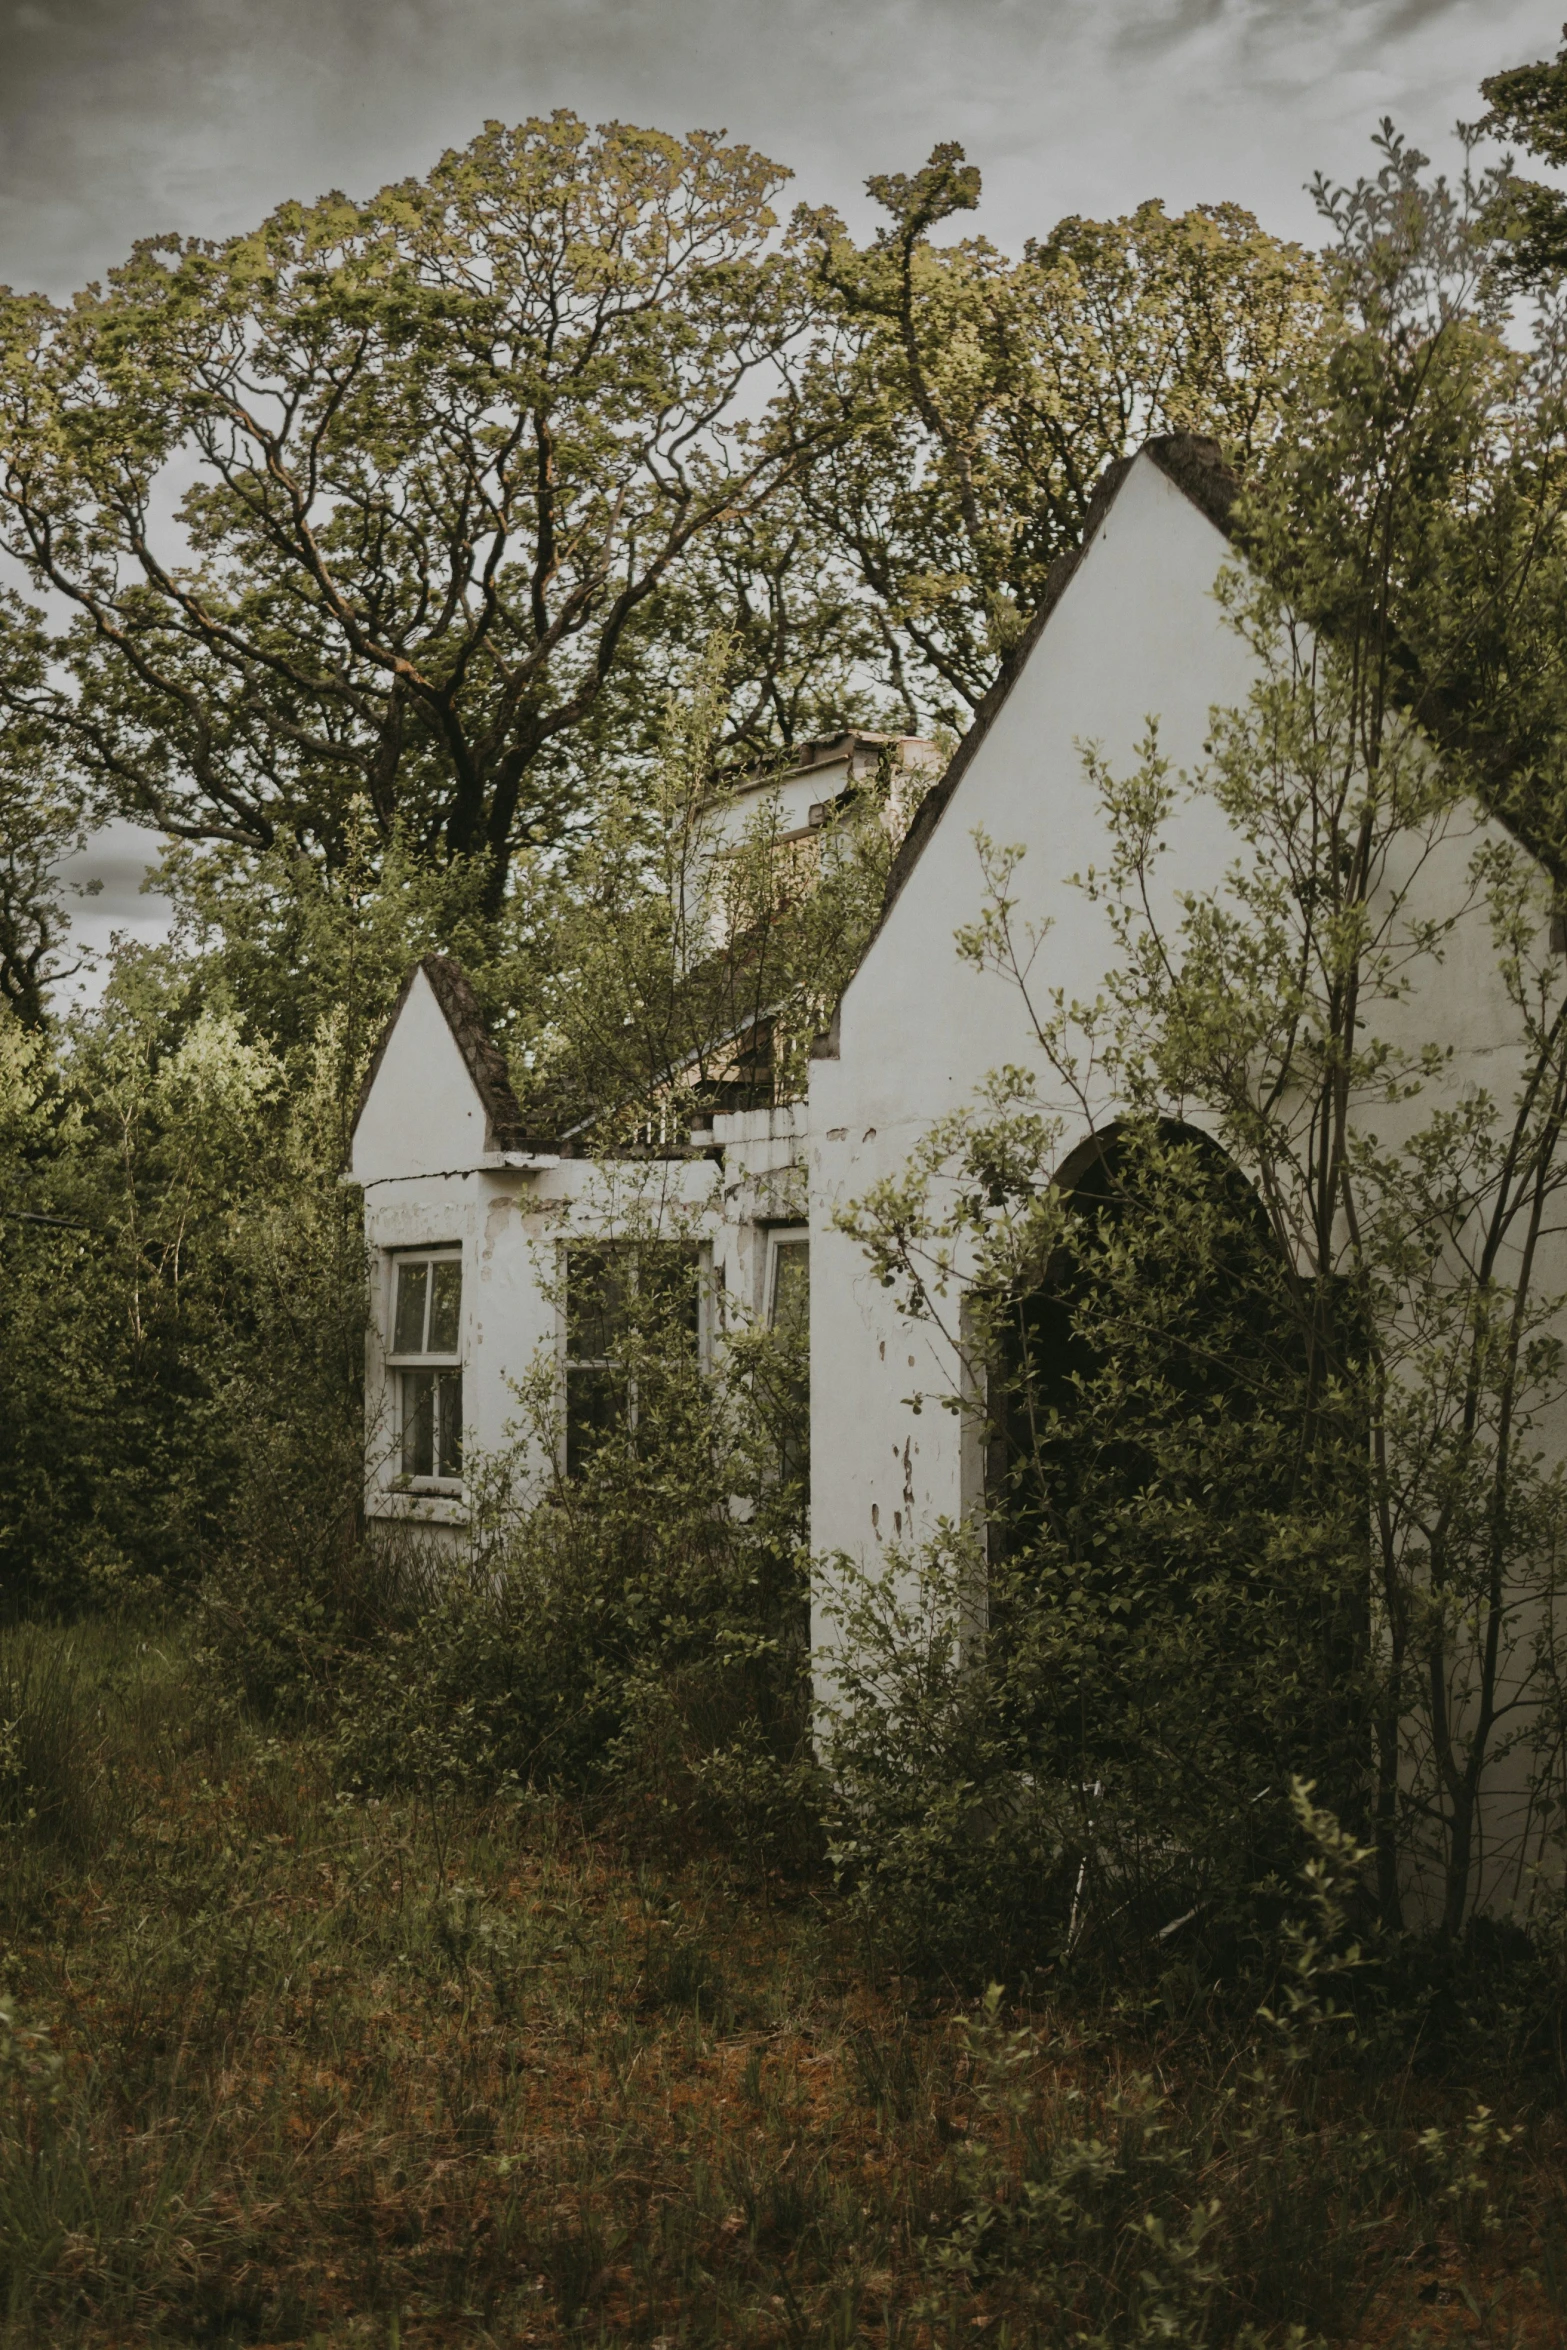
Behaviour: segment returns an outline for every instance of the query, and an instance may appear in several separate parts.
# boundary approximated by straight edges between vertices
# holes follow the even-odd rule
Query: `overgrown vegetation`
[[[1562,1385],[1543,1250],[1563,1176],[1567,1011],[1538,943],[1567,869],[1561,695],[1563,375],[1549,204],[1472,159],[1454,188],[1387,129],[1374,179],[1321,194],[1331,245],[1310,257],[1229,207],[1061,225],[1017,260],[938,233],[979,199],[960,150],[870,186],[890,224],[862,250],[827,213],[773,220],[778,169],[744,149],[556,118],[482,136],[418,184],[280,214],[224,246],[151,244],[69,311],[9,294],[0,313],[0,537],[47,604],[6,597],[0,620],[0,2304],[14,2340],[344,2339],[1254,2345],[1485,2334],[1556,2341],[1567,2318],[1560,2128],[1563,1929],[1547,1869],[1524,1928],[1477,1925],[1476,1789],[1525,1723],[1539,1745],[1518,1884],[1559,1829],[1561,1480],[1537,1434]],[[933,733],[968,721],[1080,533],[1104,469],[1157,428],[1210,431],[1247,484],[1236,524],[1254,569],[1226,590],[1260,678],[1194,778],[1096,768],[1115,855],[1095,876],[1121,967],[1097,1004],[1028,1004],[1044,1081],[1007,1069],[848,1220],[911,1315],[947,1315],[990,1441],[988,1515],[878,1582],[841,1569],[832,1715],[811,1720],[803,1328],[727,1314],[701,1366],[689,1256],[626,1221],[610,1404],[559,1448],[556,1368],[518,1383],[516,1456],[469,1463],[477,1533],[466,1561],[363,1538],[363,1234],[340,1175],[358,1082],[410,961],[456,954],[505,1049],[528,1124],[645,1170],[714,1108],[798,1100],[809,1046],[861,953],[929,766],[866,777],[803,847],[767,802],[737,831],[729,794],[829,723]],[[169,944],[116,950],[98,1007],[62,1017],[62,850],[112,811],[168,827]],[[1444,1046],[1408,1014],[1461,913],[1481,906],[1519,1030],[1511,1089],[1431,1109]],[[1168,902],[1154,877],[1163,831],[1183,791],[1215,797],[1244,852],[1234,874]],[[1033,942],[1017,856],[980,842],[985,897],[962,952],[1028,993]],[[1549,155],[1562,63],[1489,86]],[[1402,1895],[1417,1870],[1439,1887],[1440,1940],[1412,1938]],[[169,549],[151,528],[172,466],[195,468]],[[1453,857],[1466,792],[1511,828]],[[1099,1148],[1061,1179],[1064,1105]]]
[[[320,1743],[268,1733],[172,1641],[96,1628],[0,1639],[8,1743],[1,1761],[0,2308],[16,2342],[598,2340],[787,2343],[1151,2340],[1470,2338],[1552,2341],[1564,2315],[1558,2056],[1511,2040],[1494,1969],[1490,2017],[1449,2015],[1445,2072],[1411,2056],[1414,2017],[1342,2013],[1352,1954],[1338,1909],[1345,1855],[1324,1832],[1313,1889],[1299,1885],[1271,2020],[1215,2016],[1177,1963],[1151,2006],[1064,2010],[1043,1984],[1019,2001],[930,2002],[894,1978],[870,1977],[834,1905],[712,1858],[662,1863],[603,1834],[571,1803],[512,1790],[486,1803],[439,1783],[398,1798],[344,1796]]]
[[[698,1257],[666,1233],[659,1242],[617,1240],[596,1252],[596,1271],[614,1289],[616,1394],[596,1424],[574,1430],[570,1463],[560,1461],[558,1388],[553,1363],[519,1381],[519,1432],[551,1466],[545,1491],[513,1492],[513,1462],[490,1462],[478,1495],[479,1528],[468,1567],[403,1565],[411,1604],[357,1655],[337,1696],[332,1739],[343,1784],[365,1788],[426,1787],[478,1796],[552,1789],[594,1803],[669,1850],[727,1847],[756,1864],[801,1869],[814,1857],[818,1788],[809,1746],[809,1624],[805,1404],[808,1333],[802,1318],[727,1328],[709,1368],[689,1340],[700,1302]],[[243,1673],[255,1598],[236,1594],[227,1650]],[[635,1250],[637,1279],[627,1281],[627,1251]],[[633,1200],[621,1230],[638,1231]]]
[[[1220,584],[1258,681],[1242,709],[1213,711],[1204,766],[1176,776],[1152,727],[1130,776],[1083,746],[1104,815],[1104,859],[1075,882],[1109,924],[1114,958],[1095,998],[1034,978],[1041,933],[1020,851],[977,837],[982,907],[959,952],[1014,989],[1034,1053],[921,1138],[906,1171],[842,1214],[906,1312],[944,1328],[969,1392],[990,1397],[992,1540],[982,1569],[961,1537],[900,1569],[922,1596],[844,1573],[853,1705],[838,1737],[862,1899],[894,1902],[910,1934],[1006,1958],[1195,1918],[1213,1959],[1267,1927],[1291,1775],[1306,1767],[1375,1850],[1376,1911],[1390,1933],[1434,1910],[1449,1935],[1502,1888],[1519,1905],[1553,1865],[1562,1730],[1556,1650],[1567,1498],[1546,1428],[1562,1394],[1554,1204],[1566,1177],[1567,1009],[1550,921],[1560,888],[1561,741],[1553,668],[1527,651],[1543,600],[1560,609],[1563,354],[1549,303],[1530,346],[1509,340],[1494,235],[1508,179],[1471,169],[1451,188],[1387,129],[1376,179],[1320,197],[1336,236],[1325,264],[1339,325],[1293,377],[1282,432],[1239,514],[1254,568]],[[1506,1054],[1455,1096],[1453,1027],[1430,1027],[1445,961],[1468,951],[1485,969]],[[1180,809],[1205,801],[1224,817],[1227,868],[1168,885],[1160,868]],[[1513,1812],[1481,1836],[1481,1787],[1513,1765]],[[1532,701],[1509,688],[1512,662],[1528,669]]]

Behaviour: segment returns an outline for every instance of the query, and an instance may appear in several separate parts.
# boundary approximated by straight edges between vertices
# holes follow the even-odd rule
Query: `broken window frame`
[[[771,1226],[767,1233],[767,1251],[765,1271],[765,1314],[768,1328],[777,1328],[781,1310],[788,1310],[788,1301],[783,1285],[788,1277],[803,1282],[803,1309],[809,1330],[810,1294],[810,1250],[808,1225]],[[810,1405],[808,1370],[803,1392],[797,1397],[803,1434],[797,1442],[785,1438],[780,1447],[779,1474],[785,1479],[802,1481],[808,1491],[810,1480]]]
[[[804,1263],[807,1300],[809,1293],[809,1228],[802,1224],[768,1227],[765,1304],[766,1317],[769,1327],[776,1325],[783,1300],[780,1293],[780,1280],[787,1267],[792,1268],[795,1252]]]

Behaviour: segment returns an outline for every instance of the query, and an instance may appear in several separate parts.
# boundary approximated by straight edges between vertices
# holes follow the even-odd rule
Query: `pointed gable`
[[[1255,680],[1254,659],[1212,592],[1234,546],[1227,526],[1234,490],[1211,443],[1153,443],[1105,478],[1080,550],[1057,567],[1046,599],[940,783],[926,799],[890,874],[880,922],[813,1053],[812,1120],[823,1132],[884,1129],[944,1114],[988,1070],[1035,1050],[1020,991],[996,972],[974,970],[955,943],[985,902],[975,830],[1027,856],[1020,923],[1051,935],[1034,977],[1091,1000],[1111,952],[1106,913],[1072,878],[1102,866],[1110,849],[1099,792],[1085,768],[1085,746],[1096,745],[1117,772],[1130,772],[1151,717],[1176,770],[1200,766],[1213,707],[1243,703]],[[1233,856],[1234,842],[1216,802],[1184,803],[1159,871],[1171,888],[1196,886]]]
[[[521,1114],[508,1078],[504,1057],[490,1035],[469,981],[454,960],[432,954],[409,971],[361,1086],[350,1142],[350,1170],[361,1183],[472,1168],[489,1155],[528,1148]]]
[[[890,868],[878,930],[885,919],[1036,649],[1052,617],[1098,535],[1131,471],[1142,459],[1151,462],[1227,540],[1231,535],[1231,517],[1239,492],[1239,483],[1225,462],[1217,442],[1205,435],[1179,434],[1149,439],[1137,452],[1112,464],[1101,478],[1088,504],[1081,543],[1050,566],[1040,603],[986,695],[941,778],[923,800]]]

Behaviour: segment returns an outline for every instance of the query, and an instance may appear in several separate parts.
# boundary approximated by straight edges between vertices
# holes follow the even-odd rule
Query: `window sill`
[[[464,1494],[454,1491],[400,1490],[382,1488],[367,1496],[366,1515],[371,1519],[442,1525],[467,1526],[469,1522],[469,1507]]]

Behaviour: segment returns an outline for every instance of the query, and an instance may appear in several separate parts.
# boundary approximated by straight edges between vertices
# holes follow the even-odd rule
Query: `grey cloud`
[[[1449,0],[855,0],[443,0],[0,0],[0,277],[64,292],[153,230],[219,233],[245,225],[281,197],[369,187],[427,164],[493,113],[513,119],[558,104],[681,128],[722,125],[795,167],[798,193],[855,209],[866,172],[918,162],[935,138],[958,136],[991,172],[984,224],[1003,241],[1047,226],[1061,211],[1121,208],[1153,192],[1177,201],[1231,194],[1295,232],[1310,225],[1300,187],[1317,163],[1348,170],[1378,112],[1402,112],[1425,145],[1477,108],[1479,74],[1541,49],[1540,10],[1509,0],[1485,13]]]
[[[1123,8],[1115,13],[1112,38],[1117,48],[1134,49],[1175,44],[1195,30],[1221,26],[1238,46],[1267,41],[1311,23],[1331,32],[1346,49],[1434,31],[1443,21],[1466,9],[1469,0],[1168,0],[1167,6]],[[1498,11],[1489,28],[1493,35],[1508,22],[1508,12]]]
[[[83,966],[57,991],[60,1002],[93,1003],[99,998],[106,975],[103,958],[117,934],[151,944],[167,936],[172,910],[165,896],[144,886],[162,845],[155,834],[124,821],[117,821],[101,829],[81,851],[63,864],[74,954],[83,958]]]

